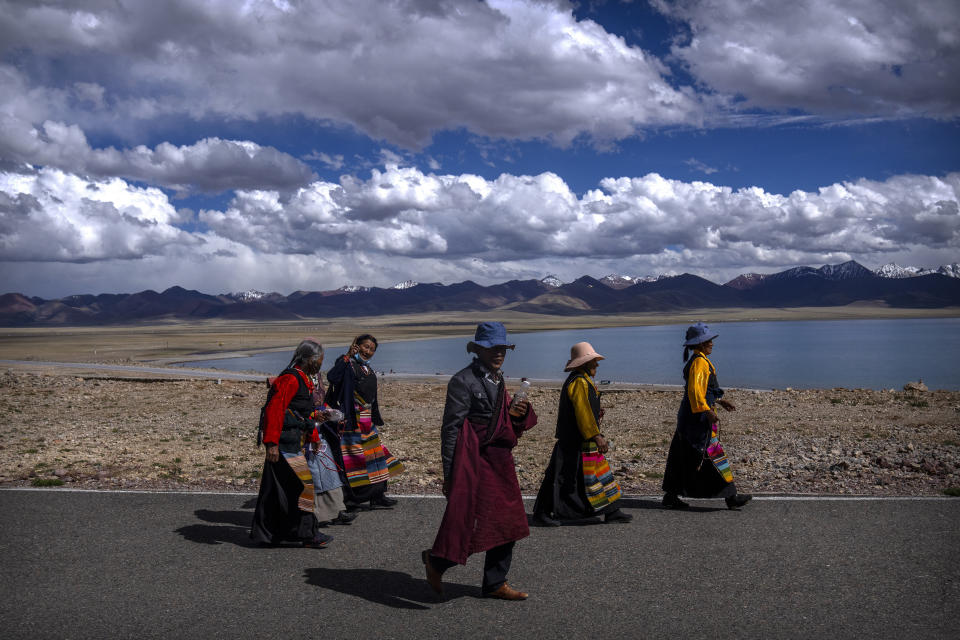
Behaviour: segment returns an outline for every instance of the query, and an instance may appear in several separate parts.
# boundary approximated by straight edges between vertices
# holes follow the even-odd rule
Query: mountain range
[[[440,311],[485,311],[504,308],[533,313],[564,315],[670,311],[698,308],[830,307],[866,301],[904,308],[932,308],[960,306],[960,264],[946,265],[935,271],[886,264],[875,272],[853,261],[816,268],[803,266],[772,274],[743,274],[721,286],[692,274],[638,277],[611,275],[596,279],[587,275],[567,284],[550,275],[543,279],[514,280],[486,287],[470,281],[448,285],[407,281],[390,288],[347,286],[327,291],[296,291],[287,296],[257,291],[212,295],[176,286],[159,293],[151,290],[130,294],[75,295],[50,301],[13,292],[0,296],[0,326],[90,325],[117,324],[145,321],[219,319],[280,320],[357,315],[362,316]]]

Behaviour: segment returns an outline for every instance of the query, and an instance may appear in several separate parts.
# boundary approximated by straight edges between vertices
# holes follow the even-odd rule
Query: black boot
[[[379,497],[371,499],[370,504],[372,508],[378,507],[383,508],[391,508],[395,507],[398,503],[397,499],[389,497],[385,495],[381,495]]]
[[[752,499],[752,495],[748,494],[742,494],[738,493],[733,496],[726,498],[726,504],[728,509],[735,510],[745,505]]]
[[[352,523],[357,517],[358,513],[356,512],[340,511],[337,517],[332,520],[331,523],[337,525],[348,525]]]
[[[627,523],[634,519],[632,515],[624,513],[619,508],[614,511],[605,514],[604,523]]]
[[[662,507],[669,509],[687,509],[690,505],[682,500],[675,494],[667,493],[662,500]]]

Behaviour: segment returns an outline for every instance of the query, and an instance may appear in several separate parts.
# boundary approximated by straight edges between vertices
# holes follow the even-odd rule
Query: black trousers
[[[506,577],[512,561],[512,554],[515,542],[511,542],[490,549],[485,553],[482,593],[486,594],[495,591],[506,582]],[[442,574],[448,569],[458,564],[448,559],[438,557],[431,554],[429,558],[432,566]]]

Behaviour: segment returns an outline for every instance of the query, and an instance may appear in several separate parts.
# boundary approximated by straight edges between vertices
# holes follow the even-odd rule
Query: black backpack
[[[260,410],[256,440],[257,447],[261,446],[263,442],[262,438],[265,432],[266,424],[266,409],[275,394],[276,388],[272,385],[276,378],[272,377],[265,380],[269,388],[266,399]],[[309,430],[313,425],[307,419],[288,408],[287,411],[302,423],[299,428],[302,430]],[[285,369],[280,375],[292,372],[290,369]],[[297,375],[297,379],[301,386],[303,385],[303,380]]]
[[[264,403],[261,408],[260,413],[256,438],[256,446],[259,447],[264,443],[262,439],[264,434],[266,425],[266,409],[275,393],[275,389],[272,383],[273,378],[267,378],[266,382],[268,386],[268,392]]]

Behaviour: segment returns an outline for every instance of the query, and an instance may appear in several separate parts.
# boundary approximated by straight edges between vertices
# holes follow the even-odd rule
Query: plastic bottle
[[[513,396],[512,402],[511,404],[527,400],[528,395],[528,391],[530,387],[530,383],[525,377],[521,379],[521,384],[520,386]]]
[[[324,415],[325,421],[332,422],[341,422],[344,418],[344,414],[340,410],[331,408],[324,411]]]

